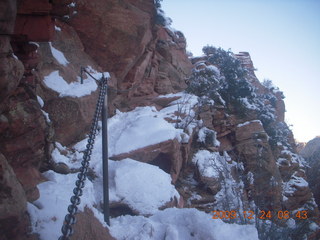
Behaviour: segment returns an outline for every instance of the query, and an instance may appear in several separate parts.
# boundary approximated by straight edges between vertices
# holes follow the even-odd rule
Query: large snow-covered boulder
[[[119,161],[110,161],[109,167],[110,169],[110,202],[119,202],[127,204],[133,211],[139,214],[146,215],[152,214],[158,211],[158,209],[166,206],[169,202],[178,201],[180,196],[173,185],[171,183],[171,179],[170,175],[166,173],[158,167],[149,164],[143,163],[130,159],[126,159]]]

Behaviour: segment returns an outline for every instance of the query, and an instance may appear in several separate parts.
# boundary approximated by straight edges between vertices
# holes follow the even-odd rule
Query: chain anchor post
[[[103,74],[101,81],[104,81],[101,83],[106,85],[106,93],[104,97],[103,105],[102,110],[102,153],[103,175],[103,201],[104,217],[104,221],[108,224],[106,225],[110,226],[110,220],[109,199],[109,193],[108,172],[108,105],[107,82],[108,78],[105,78]]]

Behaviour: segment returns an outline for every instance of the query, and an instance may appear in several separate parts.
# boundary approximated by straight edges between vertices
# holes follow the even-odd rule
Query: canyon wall
[[[52,151],[59,143],[70,148],[88,133],[95,108],[99,88],[88,74],[84,74],[84,88],[80,83],[80,66],[100,80],[101,72],[109,72],[111,76],[108,82],[108,109],[110,117],[118,110],[129,111],[139,106],[153,106],[160,110],[179,97],[158,98],[159,95],[180,92],[188,88],[193,72],[209,69],[223,82],[227,77],[223,75],[223,68],[210,61],[210,54],[195,58],[188,58],[186,51],[186,40],[182,32],[169,28],[165,18],[152,0],[109,0],[75,1],[67,0],[39,1],[29,0],[13,1],[6,0],[1,2],[0,23],[0,177],[0,239],[37,239],[36,235],[30,233],[30,224],[27,212],[27,202],[32,202],[40,196],[36,186],[44,180],[40,172],[50,169],[59,171],[52,159]],[[293,212],[300,208],[308,210],[310,222],[320,217],[306,178],[303,159],[297,155],[292,133],[284,122],[285,107],[282,92],[260,83],[254,74],[254,68],[249,53],[242,52],[233,56],[247,72],[242,81],[252,90],[251,102],[246,104],[245,96],[241,96],[243,104],[226,99],[234,96],[227,93],[214,100],[215,104],[204,106],[196,120],[202,123],[186,142],[180,142],[175,139],[112,157],[115,160],[130,158],[156,165],[171,175],[172,179],[182,198],[174,199],[165,206],[194,207],[209,212],[214,209],[227,210],[219,205],[223,199],[216,194],[226,186],[227,180],[234,183],[233,191],[238,191],[243,210],[289,211]],[[224,160],[225,168],[218,178],[204,176],[200,167],[192,162],[198,150]],[[213,135],[219,144],[208,142],[198,142],[200,131]],[[89,228],[93,235],[102,230],[93,229],[81,213],[81,221]],[[285,226],[284,222],[278,221],[280,226]],[[196,194],[200,199],[195,199]]]

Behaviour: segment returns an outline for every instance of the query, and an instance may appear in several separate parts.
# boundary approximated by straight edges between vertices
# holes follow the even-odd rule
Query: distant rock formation
[[[305,146],[300,152],[301,156],[303,156],[305,159],[308,165],[307,171],[306,172],[309,184],[311,189],[313,193],[318,206],[320,206],[320,153],[320,136],[317,136],[317,137],[309,141]]]
[[[242,209],[247,211],[256,209],[275,212],[288,211],[292,213],[300,209],[306,209],[310,215],[308,219],[312,221],[317,221],[319,213],[311,191],[308,185],[305,171],[306,167],[303,160],[296,152],[296,145],[292,133],[284,122],[284,116],[285,108],[281,92],[273,87],[261,84],[254,74],[254,68],[249,54],[244,52],[234,55],[214,48],[205,56],[191,59],[194,65],[194,77],[189,81],[201,81],[204,76],[209,77],[213,83],[221,81],[225,83],[228,79],[224,74],[229,74],[239,68],[235,63],[237,58],[247,73],[244,75],[245,82],[236,89],[230,88],[234,82],[230,81],[224,85],[216,85],[214,93],[208,92],[215,100],[215,104],[210,108],[205,109],[200,115],[205,127],[215,131],[220,145],[218,149],[206,148],[212,154],[206,153],[206,161],[212,161],[213,170],[217,172],[215,177],[201,176],[201,165],[193,166],[197,169],[185,168],[181,178],[182,186],[181,193],[187,200],[187,206],[194,207],[207,211],[229,209]],[[186,181],[190,176],[190,171],[195,172],[198,180],[198,188]],[[302,236],[286,232],[284,228],[282,234],[293,239],[298,239]],[[302,222],[297,223],[297,231],[305,228]],[[208,84],[195,82],[191,91],[197,92],[196,84]],[[193,144],[193,152],[199,151],[199,146]],[[259,236],[263,238],[263,230],[258,227]],[[201,161],[201,157],[196,155],[194,161]],[[228,66],[220,63],[227,59]],[[318,172],[319,166],[312,169]],[[229,75],[230,79],[237,75]],[[199,90],[202,96],[207,96]],[[205,85],[209,90],[211,86]],[[212,193],[216,195],[211,199]],[[233,95],[228,96],[232,91]]]

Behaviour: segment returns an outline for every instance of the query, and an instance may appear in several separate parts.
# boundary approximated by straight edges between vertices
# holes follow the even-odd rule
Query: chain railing
[[[83,189],[85,185],[85,182],[87,175],[89,164],[96,135],[97,135],[98,122],[100,118],[102,110],[103,110],[105,102],[105,98],[107,91],[107,79],[103,75],[99,82],[99,95],[91,127],[86,147],[81,164],[80,171],[77,176],[77,179],[75,183],[76,187],[73,190],[73,196],[70,198],[71,204],[67,207],[68,213],[65,217],[63,225],[61,229],[62,234],[59,238],[59,240],[69,240],[71,235],[73,234],[73,230],[72,226],[76,221],[75,215],[76,215],[78,210],[78,206],[80,203],[80,198],[83,193]],[[109,216],[107,219],[109,225]]]
[[[107,120],[107,108],[105,104],[107,104],[107,82],[108,78],[105,78],[103,74],[102,77],[99,81],[89,72],[85,68],[81,67],[81,85],[83,82],[83,72],[87,73],[88,75],[99,83],[99,95],[94,116],[91,127],[88,140],[81,164],[80,173],[77,175],[78,179],[75,183],[76,186],[73,190],[73,195],[70,200],[71,202],[67,209],[68,213],[65,217],[63,225],[61,229],[62,234],[59,238],[59,240],[69,240],[71,235],[73,234],[73,230],[72,226],[76,221],[75,215],[77,214],[78,210],[78,206],[80,203],[80,197],[82,196],[88,169],[94,143],[97,132],[98,124],[101,115],[102,113],[102,143],[103,147],[102,152],[103,176],[103,186],[104,218],[105,222],[110,226],[109,213],[109,203],[108,180],[108,151]],[[110,90],[117,92],[123,93],[131,91],[139,87],[140,84],[137,84],[128,89],[123,90],[110,88]]]

